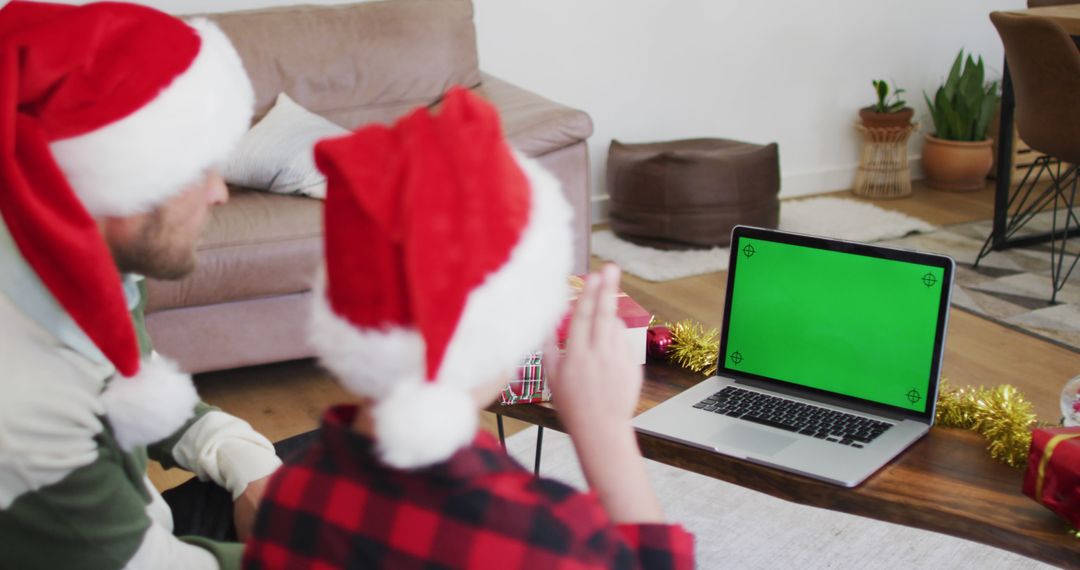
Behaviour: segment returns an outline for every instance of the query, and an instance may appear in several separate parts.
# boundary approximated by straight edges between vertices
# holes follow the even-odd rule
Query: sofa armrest
[[[495,105],[500,112],[504,132],[511,146],[529,157],[534,158],[557,179],[568,202],[574,210],[572,225],[574,237],[574,273],[584,273],[588,270],[590,223],[590,172],[586,139],[593,134],[593,123],[587,113],[554,102],[495,77],[481,72],[481,83],[474,91]]]
[[[527,156],[536,157],[564,148],[587,139],[593,132],[592,120],[587,113],[554,102],[481,71],[481,84],[475,88],[475,92],[492,103],[500,110],[504,131],[512,146]]]

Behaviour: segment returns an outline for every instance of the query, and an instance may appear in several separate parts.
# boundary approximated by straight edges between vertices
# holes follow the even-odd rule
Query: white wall
[[[489,72],[561,102],[586,110],[593,118],[597,129],[590,143],[596,196],[603,196],[602,172],[610,139],[638,142],[694,137],[719,137],[780,144],[783,196],[818,193],[851,187],[860,141],[853,126],[858,109],[874,100],[870,80],[884,77],[906,88],[924,132],[931,128],[921,91],[935,89],[960,47],[984,56],[993,76],[999,76],[1003,50],[987,15],[992,10],[1022,8],[1022,0],[475,0],[481,66]],[[142,0],[146,3],[173,12],[219,11],[295,3],[289,0]],[[911,156],[917,170],[921,138],[915,136],[911,144]],[[312,3],[341,3],[337,0],[316,0]]]
[[[639,142],[694,137],[718,137],[779,144],[784,197],[851,188],[861,140],[853,126],[858,109],[873,102],[872,78],[890,79],[905,88],[925,131],[930,127],[922,90],[935,90],[961,46],[983,56],[995,77],[1000,75],[1003,48],[987,16],[991,10],[1021,8],[1025,0],[476,0],[481,66],[491,73],[591,113],[597,129],[590,143],[594,173],[594,194],[604,194],[600,184],[609,141]],[[922,139],[913,136],[911,155],[917,165]]]

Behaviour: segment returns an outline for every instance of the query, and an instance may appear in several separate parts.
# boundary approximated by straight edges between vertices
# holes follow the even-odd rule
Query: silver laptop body
[[[855,487],[926,433],[933,422],[955,264],[949,257],[742,226],[733,230],[718,374],[639,415],[633,425],[642,432],[848,487]]]

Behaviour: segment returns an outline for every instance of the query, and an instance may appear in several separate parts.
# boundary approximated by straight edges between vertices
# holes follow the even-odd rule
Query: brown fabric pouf
[[[740,224],[775,228],[779,220],[779,191],[780,187],[778,149],[775,143],[764,146],[722,139],[694,139],[640,144],[624,144],[614,140],[609,147],[607,183],[611,199],[610,220],[612,231],[621,238],[642,245],[664,249],[708,248],[729,245],[731,227]]]

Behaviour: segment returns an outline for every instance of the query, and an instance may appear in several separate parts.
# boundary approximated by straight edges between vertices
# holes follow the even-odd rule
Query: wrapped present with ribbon
[[[1065,519],[1075,528],[1080,528],[1080,427],[1037,429],[1033,431],[1031,449],[1027,465],[1027,470],[1023,485],[1023,492]]]
[[[626,327],[625,335],[628,343],[632,348],[632,356],[636,364],[645,364],[646,360],[647,340],[647,331],[652,315],[626,293],[620,290],[616,298],[617,306],[616,313]],[[557,330],[557,338],[561,348],[566,340],[569,327],[570,316],[580,294],[584,287],[584,277],[575,275],[569,277],[570,309],[561,322]]]
[[[506,387],[500,393],[499,400],[500,404],[507,405],[543,402],[551,400],[551,394],[547,387],[543,372],[542,359],[542,352],[534,352],[525,356],[518,367],[516,377],[509,380]]]

